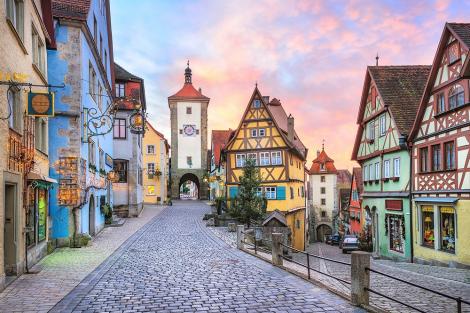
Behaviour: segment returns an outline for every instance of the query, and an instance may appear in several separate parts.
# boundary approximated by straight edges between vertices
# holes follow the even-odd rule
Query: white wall
[[[188,169],[190,168],[197,169],[201,168],[201,139],[202,141],[201,132],[202,134],[201,125],[201,103],[195,102],[177,102],[177,115],[178,147],[178,169]],[[190,137],[179,133],[179,129],[183,129],[183,125],[195,125],[195,128],[199,130],[199,134]],[[192,156],[192,166],[190,167],[187,163],[187,157]],[[192,107],[192,114],[186,114],[186,107]]]
[[[319,175],[309,175],[310,186],[312,198],[309,202],[312,206],[321,208],[321,210],[325,210],[330,217],[332,217],[332,212],[338,209],[336,184],[337,184],[337,174],[326,174],[322,175],[318,174]],[[326,201],[326,205],[322,205],[321,200],[323,197]],[[321,187],[325,187],[325,194],[321,194]],[[321,176],[325,176],[325,182],[321,182]]]

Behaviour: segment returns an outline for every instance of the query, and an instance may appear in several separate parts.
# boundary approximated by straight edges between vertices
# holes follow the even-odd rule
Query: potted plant
[[[100,206],[100,210],[101,214],[103,214],[105,218],[105,223],[107,224],[111,224],[112,222],[112,213],[113,211],[111,205],[108,203],[106,203]]]
[[[96,165],[95,165],[91,163],[89,163],[89,171],[93,173],[96,173]]]

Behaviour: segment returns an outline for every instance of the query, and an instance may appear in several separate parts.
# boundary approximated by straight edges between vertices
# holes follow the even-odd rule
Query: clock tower
[[[198,198],[203,199],[208,199],[208,183],[204,181],[203,177],[207,172],[207,125],[208,121],[207,112],[208,106],[210,99],[202,94],[201,89],[196,90],[192,83],[192,73],[188,63],[184,75],[185,79],[183,87],[175,94],[168,98],[171,120],[171,195],[172,199],[178,199],[180,194],[180,188],[183,183],[189,180],[195,183],[198,189]]]

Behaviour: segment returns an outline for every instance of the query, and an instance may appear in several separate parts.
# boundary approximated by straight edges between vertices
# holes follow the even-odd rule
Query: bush
[[[364,227],[359,236],[359,247],[362,251],[371,252],[373,251],[372,236],[371,227],[372,226],[368,225]]]

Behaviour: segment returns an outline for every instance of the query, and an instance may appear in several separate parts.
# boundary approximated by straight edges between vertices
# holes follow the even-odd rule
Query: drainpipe
[[[413,169],[412,154],[413,152],[412,147],[409,143],[408,147],[410,163],[410,193],[409,198],[410,228],[410,258],[411,263],[414,263],[414,248],[413,229],[413,218],[412,220],[413,214],[412,200],[413,180]]]

